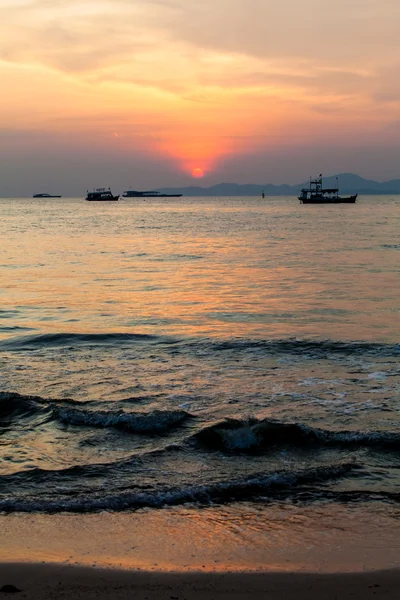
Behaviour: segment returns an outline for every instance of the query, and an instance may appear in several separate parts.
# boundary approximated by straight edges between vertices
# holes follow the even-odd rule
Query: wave
[[[29,417],[42,413],[49,413],[50,419],[66,425],[82,427],[105,428],[114,428],[133,433],[152,434],[161,434],[169,432],[190,419],[194,418],[191,414],[183,410],[156,410],[148,412],[127,412],[123,410],[96,410],[91,408],[99,403],[91,401],[75,401],[71,399],[56,400],[56,399],[47,400],[39,396],[22,395],[11,392],[0,392],[0,418],[10,421],[14,418]],[[122,401],[132,403],[132,398]]]
[[[289,446],[302,448],[311,447],[341,446],[352,447],[356,446],[375,447],[391,450],[400,450],[400,432],[390,431],[329,430],[313,427],[300,423],[291,423],[268,419],[249,418],[243,420],[230,418],[206,426],[186,440],[190,443],[206,449],[230,452],[262,452],[276,447]],[[68,426],[119,429],[127,432],[141,434],[164,434],[196,418],[192,414],[184,410],[155,410],[147,412],[141,411],[135,412],[123,410],[102,410],[95,407],[108,405],[106,401],[77,401],[70,399],[45,399],[39,396],[23,395],[13,392],[0,392],[0,419],[10,421],[14,418],[27,417],[45,413],[49,414],[49,420],[53,420]],[[133,398],[129,398],[120,402],[131,406]]]
[[[43,399],[39,396],[19,395],[21,394],[10,392],[0,392],[0,418],[12,419],[14,417],[31,416],[43,410]]]
[[[379,431],[336,431],[319,429],[296,423],[285,423],[266,419],[260,420],[253,418],[245,420],[228,419],[204,428],[192,436],[192,441],[207,449],[231,452],[260,452],[282,446],[308,447],[325,446],[370,446],[396,450],[400,450],[400,433]]]
[[[44,490],[54,489],[56,493],[65,492],[69,485],[73,489],[82,489],[86,486],[92,487],[97,481],[99,485],[104,486],[104,478],[115,483],[120,476],[123,480],[126,475],[132,481],[132,474],[137,468],[150,469],[157,468],[157,459],[166,455],[182,452],[183,448],[178,444],[171,443],[151,450],[144,447],[123,458],[106,462],[83,464],[78,464],[58,469],[54,468],[48,469],[39,467],[27,468],[16,472],[0,475],[0,494],[17,494],[23,493],[34,486],[39,486]]]
[[[47,412],[51,413],[54,405],[60,405],[68,407],[80,407],[94,404],[94,401],[76,401],[72,399],[46,399],[40,396],[32,395],[25,395],[14,392],[0,392],[0,417],[6,417],[8,418],[33,416],[39,413]]]
[[[313,340],[292,338],[263,340],[251,339],[231,339],[221,340],[210,338],[175,338],[171,336],[160,336],[148,334],[124,333],[58,333],[9,337],[0,341],[0,350],[11,351],[31,350],[61,347],[78,348],[82,346],[98,347],[109,346],[121,347],[143,345],[162,346],[165,351],[170,347],[173,353],[190,353],[211,355],[215,353],[228,352],[255,352],[268,355],[299,355],[308,358],[325,358],[335,355],[361,355],[398,356],[400,352],[400,344],[394,344],[363,341]]]
[[[149,492],[124,491],[106,495],[90,494],[72,498],[66,497],[57,499],[45,498],[9,498],[0,500],[0,511],[8,513],[13,512],[44,512],[48,513],[63,512],[71,512],[80,513],[107,510],[117,511],[144,508],[159,508],[190,503],[205,505],[216,502],[222,504],[240,501],[250,501],[259,497],[274,499],[283,491],[294,493],[300,492],[302,487],[342,477],[359,466],[352,463],[338,464],[294,471],[278,471],[271,473],[259,473],[237,481],[222,481],[206,485],[191,486],[175,489],[164,489],[159,491]]]
[[[267,354],[278,355],[286,354],[316,357],[321,358],[331,355],[353,355],[376,354],[380,355],[397,356],[400,354],[400,344],[396,344],[361,341],[317,340],[312,340],[292,338],[287,339],[267,340],[230,340],[214,342],[213,346],[216,351],[235,350],[243,350],[262,351]]]
[[[14,337],[4,339],[0,341],[0,349],[11,350],[31,350],[39,348],[50,348],[67,346],[74,347],[85,345],[93,346],[116,345],[130,345],[142,342],[149,343],[158,343],[163,339],[158,336],[147,334],[113,333],[100,333],[96,334],[86,333],[56,333],[52,334],[45,334]]]
[[[90,411],[80,410],[76,408],[64,408],[56,407],[53,411],[54,417],[59,421],[67,425],[108,428],[115,428],[134,433],[164,433],[180,425],[184,422],[192,418],[192,415],[184,411],[155,410],[147,413],[135,413],[120,411]]]

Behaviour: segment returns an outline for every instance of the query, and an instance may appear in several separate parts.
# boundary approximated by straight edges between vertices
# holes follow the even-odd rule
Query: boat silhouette
[[[91,192],[88,191],[85,199],[88,201],[118,201],[120,195],[113,195],[110,188],[106,189],[107,188],[96,188]]]
[[[333,188],[323,188],[322,175],[321,173],[318,178],[312,179],[310,177],[310,184],[309,188],[303,188],[298,198],[302,204],[328,204],[351,203],[355,203],[358,196],[358,193],[347,197],[340,197],[339,194],[338,180],[336,177],[337,185]]]
[[[156,191],[142,191],[128,190],[123,192],[123,197],[126,198],[162,198],[177,197],[181,197],[183,194],[167,194]]]
[[[40,194],[35,194],[34,193],[33,198],[60,198],[63,196],[59,195],[54,195],[47,193],[38,193]]]

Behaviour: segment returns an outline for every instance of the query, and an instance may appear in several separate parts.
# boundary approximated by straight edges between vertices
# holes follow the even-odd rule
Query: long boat
[[[102,188],[97,188],[90,192],[88,191],[85,199],[88,201],[118,201],[120,195],[113,195],[110,189]]]
[[[142,191],[128,190],[123,192],[123,197],[128,198],[160,198],[181,197],[183,194],[166,194],[156,191]]]
[[[63,196],[59,195],[54,195],[47,193],[38,193],[40,194],[35,194],[34,193],[33,198],[60,198]]]
[[[303,188],[298,198],[302,204],[330,204],[351,203],[355,203],[358,196],[358,194],[356,194],[346,197],[339,196],[339,189],[338,184],[333,188],[323,188],[322,175],[321,173],[317,179],[310,179],[310,184],[309,188]]]

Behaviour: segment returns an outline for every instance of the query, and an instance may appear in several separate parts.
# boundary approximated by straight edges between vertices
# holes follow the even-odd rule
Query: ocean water
[[[187,505],[200,512],[219,505],[240,514],[241,507],[296,506],[296,512],[323,505],[337,514],[346,506],[378,507],[397,519],[400,496],[400,317],[400,196],[362,196],[354,206],[301,206],[295,198],[189,198],[143,201],[122,199],[119,203],[88,203],[80,199],[0,199],[0,512],[89,513]]]

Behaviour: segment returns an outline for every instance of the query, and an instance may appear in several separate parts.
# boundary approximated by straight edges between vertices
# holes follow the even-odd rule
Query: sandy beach
[[[95,515],[4,515],[0,517],[1,542],[0,551],[0,596],[42,600],[61,598],[86,599],[185,600],[238,598],[299,600],[397,598],[400,584],[400,571],[398,563],[398,535],[395,530],[392,537],[379,535],[385,524],[384,517],[367,511],[330,514],[328,510],[310,514],[308,520],[294,509],[281,507],[279,514],[270,507],[256,515],[241,505],[240,515],[217,507],[203,511],[187,508],[164,511],[140,511],[136,513],[103,513]],[[291,536],[282,526],[283,520],[292,523]],[[334,529],[334,520],[342,522]],[[245,528],[240,532],[239,522]]]
[[[57,598],[92,599],[121,599],[154,600],[158,599],[181,600],[244,598],[261,599],[261,598],[290,600],[345,599],[359,600],[384,598],[388,600],[398,598],[400,575],[399,570],[352,574],[274,573],[175,573],[123,571],[49,564],[2,563],[0,567],[0,591],[5,597],[13,595],[31,600],[49,600]]]
[[[250,503],[227,507],[211,507],[200,511],[193,507],[182,507],[159,511],[146,510],[134,512],[119,513],[35,515],[15,514],[0,516],[0,563],[41,563],[123,570],[214,573],[219,572],[278,572],[359,573],[400,569],[399,554],[399,529],[394,522],[395,513],[383,504],[372,510],[370,506],[352,508],[324,506],[304,508],[287,505],[254,508]]]

